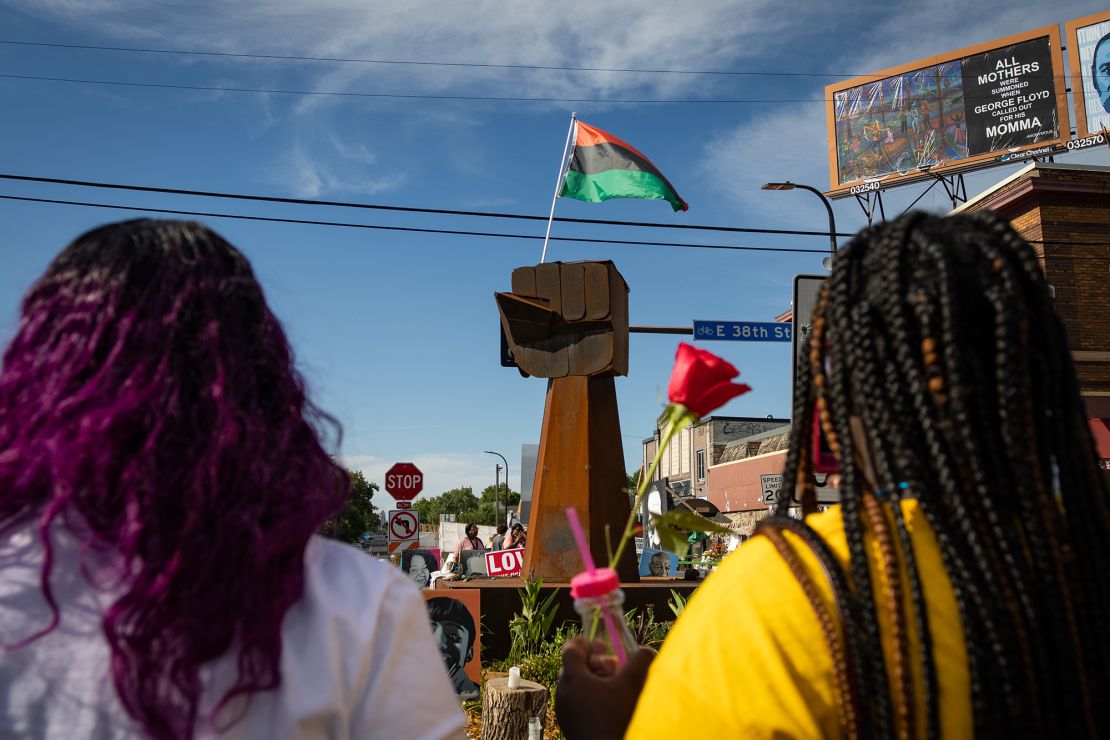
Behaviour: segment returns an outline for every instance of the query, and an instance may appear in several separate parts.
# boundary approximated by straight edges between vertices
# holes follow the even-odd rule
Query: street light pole
[[[491,454],[500,457],[503,463],[506,474],[506,489],[509,490],[509,469],[507,461],[504,456],[497,452],[486,450],[484,454]],[[497,523],[500,524],[501,522],[499,518],[499,478],[495,490],[495,516],[498,520]]]
[[[766,183],[760,187],[764,190],[783,190],[802,189],[813,193],[819,197],[823,203],[828,213],[829,221],[830,256],[830,263],[827,268],[831,270],[831,258],[835,257],[837,251],[835,217],[831,204],[827,197],[818,189],[808,185],[786,181],[779,183]]]
[[[495,465],[495,527],[497,522],[499,522],[499,500],[500,478],[500,472],[502,467],[499,463]]]

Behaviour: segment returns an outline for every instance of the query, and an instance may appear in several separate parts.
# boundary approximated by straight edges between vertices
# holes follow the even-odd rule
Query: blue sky
[[[635,99],[755,98],[804,101],[756,104],[463,101],[215,92],[0,79],[0,171],[26,175],[423,207],[547,214],[570,112],[625,139],[652,158],[692,206],[676,215],[662,202],[558,203],[559,216],[768,228],[826,229],[826,213],[811,193],[759,191],[762,182],[785,179],[829,187],[822,86],[829,82],[1087,14],[1085,2],[888,2],[868,10],[856,3],[702,2],[688,4],[629,2],[539,4],[327,1],[270,3],[255,0],[148,3],[140,0],[48,0],[32,3],[0,1],[0,40],[391,60],[643,69],[722,70],[808,73],[789,76],[680,75],[421,65],[322,63],[110,52],[0,44],[0,73],[199,86],[438,95]],[[425,471],[427,495],[465,484],[479,489],[494,482],[494,449],[508,457],[513,489],[519,487],[520,445],[538,442],[546,383],[500,367],[494,290],[508,290],[512,268],[539,262],[540,244],[532,240],[417,234],[207,219],[247,254],[289,333],[314,398],[344,425],[342,456],[378,484],[393,461],[413,461]],[[792,275],[820,271],[820,255],[553,243],[549,260],[613,259],[629,285],[631,322],[640,325],[688,325],[693,319],[768,320],[789,306]],[[12,336],[22,293],[63,245],[87,228],[133,213],[0,200],[0,342]],[[543,235],[542,223],[245,203],[0,181],[0,194],[298,218]],[[632,335],[629,378],[617,378],[625,459],[632,469],[661,409],[678,337]],[[789,351],[784,345],[706,345],[734,363],[754,390],[721,409],[720,414],[789,416]],[[554,235],[823,249],[822,237],[721,234],[555,224]],[[865,221],[853,199],[834,203],[839,231],[857,230]],[[897,213],[925,189],[913,185],[886,193],[887,213]],[[967,177],[971,195],[1017,168],[1009,166]],[[1109,164],[1105,150],[1059,157],[1062,162]],[[918,206],[944,212],[949,204],[938,187]]]

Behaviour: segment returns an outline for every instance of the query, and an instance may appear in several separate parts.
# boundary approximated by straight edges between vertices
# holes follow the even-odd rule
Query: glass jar
[[[629,656],[639,648],[625,619],[624,606],[624,595],[616,572],[607,568],[600,568],[591,573],[582,573],[571,579],[571,594],[574,599],[574,607],[582,621],[582,634],[587,640],[588,649],[592,652],[601,651],[614,658],[618,666],[624,666]]]

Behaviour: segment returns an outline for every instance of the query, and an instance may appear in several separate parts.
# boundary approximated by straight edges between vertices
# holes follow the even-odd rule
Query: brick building
[[[990,210],[1008,218],[1016,230],[1034,246],[1053,292],[1057,310],[1064,322],[1077,371],[1081,391],[1104,470],[1110,470],[1110,168],[1102,166],[1057,164],[1033,162],[963,205],[955,212]]]
[[[784,419],[749,417],[711,416],[682,430],[671,442],[654,476],[655,481],[666,478],[671,489],[679,495],[710,498],[708,474],[712,466],[718,464],[729,445],[745,438],[788,426],[789,420]],[[653,459],[662,435],[667,431],[663,415],[657,421],[657,428],[653,436],[643,440],[643,468],[645,472]]]

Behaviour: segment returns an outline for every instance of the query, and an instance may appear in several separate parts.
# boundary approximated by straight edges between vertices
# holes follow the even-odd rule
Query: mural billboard
[[[1076,112],[1076,127],[1078,137],[1083,138],[1095,135],[1110,129],[1110,9],[1069,22],[1065,24],[1068,48],[1072,88]]]
[[[1050,26],[826,86],[826,98],[830,161],[830,192],[836,196],[929,177],[934,173],[960,171],[995,161],[1002,163],[1032,150],[1050,152],[1070,137],[1059,28]]]

